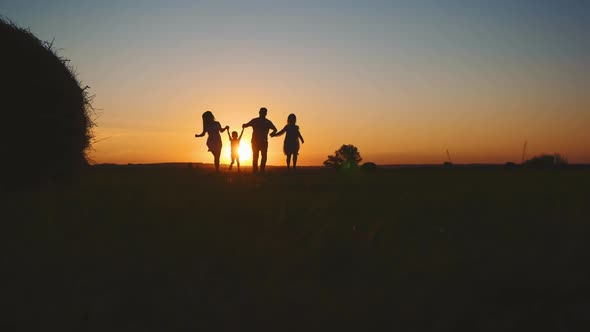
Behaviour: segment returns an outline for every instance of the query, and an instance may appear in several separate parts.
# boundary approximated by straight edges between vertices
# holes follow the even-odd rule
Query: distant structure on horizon
[[[524,164],[525,162],[526,152],[528,141],[529,140],[525,140],[523,147],[521,163]]]
[[[452,160],[448,149],[447,148],[446,153],[448,160],[448,162],[452,164]]]

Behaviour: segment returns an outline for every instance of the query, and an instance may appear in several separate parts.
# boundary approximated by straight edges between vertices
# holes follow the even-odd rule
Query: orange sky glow
[[[95,95],[96,118],[95,139],[90,156],[97,163],[213,162],[203,139],[193,135],[202,130],[201,114],[209,109],[221,123],[239,132],[242,124],[257,116],[260,107],[268,107],[268,118],[281,130],[290,112],[296,114],[305,142],[300,148],[299,165],[319,165],[342,144],[355,144],[364,160],[382,164],[439,164],[447,160],[447,148],[454,163],[489,163],[520,162],[524,141],[528,141],[527,157],[543,153],[560,153],[574,163],[590,163],[590,47],[589,4],[534,1],[495,3],[441,2],[373,1],[354,3],[336,1],[264,2],[201,1],[142,2],[110,1],[101,2],[60,0],[55,2],[23,1],[4,6],[1,14],[26,27],[44,40],[51,40]],[[269,165],[284,165],[283,137],[270,138]],[[223,132],[222,163],[229,163],[229,141]],[[251,128],[245,130],[242,145],[250,142]]]

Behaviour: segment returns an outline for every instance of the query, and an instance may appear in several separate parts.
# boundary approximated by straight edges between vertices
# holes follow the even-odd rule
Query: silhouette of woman
[[[229,130],[229,126],[222,128],[219,122],[215,120],[213,113],[209,111],[207,111],[202,114],[203,124],[203,130],[201,134],[195,134],[195,137],[203,137],[207,132],[208,138],[206,143],[209,151],[213,154],[216,172],[219,172],[220,157],[222,146],[221,135],[219,134],[225,131],[225,130]]]
[[[296,124],[296,118],[295,114],[290,114],[287,120],[287,124],[283,129],[278,132],[270,135],[273,137],[279,136],[286,133],[283,148],[284,153],[288,157],[286,158],[288,172],[290,169],[291,156],[293,159],[293,170],[296,170],[297,159],[300,146],[299,144],[299,140],[304,144],[304,139],[300,133],[299,128]]]

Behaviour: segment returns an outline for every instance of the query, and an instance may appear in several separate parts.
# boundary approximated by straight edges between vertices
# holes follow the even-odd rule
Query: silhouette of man
[[[267,109],[262,107],[259,112],[259,117],[252,120],[242,126],[244,128],[249,127],[253,128],[252,140],[251,140],[253,156],[253,172],[258,173],[258,164],[259,152],[261,157],[260,168],[260,172],[264,173],[267,159],[268,139],[269,130],[273,129],[271,134],[277,133],[277,129],[270,120],[266,119]]]

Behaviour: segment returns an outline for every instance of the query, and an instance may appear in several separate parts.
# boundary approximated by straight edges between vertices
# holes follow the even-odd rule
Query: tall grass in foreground
[[[272,169],[266,177],[231,174],[214,175],[198,169],[156,169],[136,167],[93,168],[79,183],[10,196],[2,235],[5,255],[3,295],[8,306],[3,324],[27,330],[56,326],[72,330],[137,330],[147,331],[205,329],[226,330],[336,330],[469,331],[574,330],[584,326],[588,304],[589,213],[590,175],[587,170],[551,172],[507,172],[500,170],[443,169],[414,169],[351,174],[304,170],[293,177]]]

